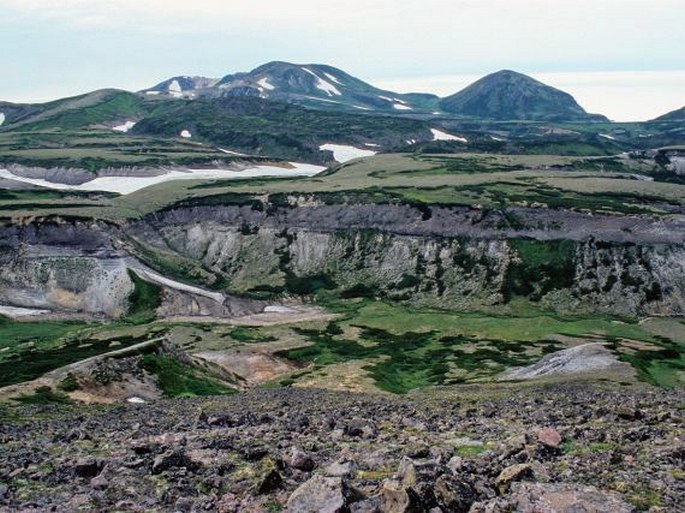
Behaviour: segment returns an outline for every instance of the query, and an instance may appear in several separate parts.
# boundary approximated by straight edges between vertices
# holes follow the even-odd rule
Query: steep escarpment
[[[259,297],[283,294],[308,294],[320,289],[337,290],[343,297],[378,296],[435,306],[475,308],[506,303],[515,297],[524,297],[562,312],[598,311],[621,315],[672,315],[684,312],[685,294],[682,218],[676,215],[665,219],[592,215],[554,210],[516,209],[505,211],[487,211],[458,207],[391,204],[324,204],[299,198],[286,205],[254,203],[206,207],[198,206],[170,210],[131,225],[126,231],[149,255],[156,252],[177,257],[176,264],[196,274],[207,273],[231,292]]]
[[[104,224],[73,220],[69,221],[33,222],[25,226],[11,225],[0,228],[0,303],[21,307],[76,312],[84,312],[118,318],[125,313],[128,297],[133,289],[133,284],[127,272],[124,253],[116,250]]]
[[[180,205],[136,221],[116,225],[82,220],[36,220],[24,226],[7,225],[2,230],[0,305],[94,313],[114,318],[124,314],[134,285],[128,270],[135,270],[164,288],[163,315],[228,315],[261,311],[265,304],[255,301],[290,296],[306,296],[324,289],[342,297],[381,297],[429,306],[476,310],[506,304],[519,296],[560,312],[601,312],[619,315],[679,315],[685,312],[685,251],[682,214],[659,217],[594,215],[560,210],[524,208],[489,210],[450,206],[392,203],[335,203],[316,197],[277,197],[269,200],[247,197],[211,199],[213,205]],[[238,300],[230,294],[249,297],[253,302]],[[201,288],[183,287],[178,283],[195,284]]]

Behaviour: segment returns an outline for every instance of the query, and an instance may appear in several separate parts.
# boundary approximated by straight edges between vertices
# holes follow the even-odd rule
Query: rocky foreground
[[[137,405],[2,407],[0,419],[0,511],[79,511],[360,512],[495,512],[499,511],[576,512],[680,511],[685,501],[683,390],[662,390],[648,386],[577,384],[458,387],[397,397],[340,394],[300,389],[261,390],[228,397],[163,401]]]

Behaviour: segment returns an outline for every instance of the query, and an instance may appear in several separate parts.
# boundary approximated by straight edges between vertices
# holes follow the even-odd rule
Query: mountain
[[[130,134],[169,138],[174,138],[186,130],[194,140],[254,155],[265,155],[311,162],[325,162],[327,156],[320,151],[320,146],[327,143],[350,145],[360,148],[372,148],[376,151],[404,146],[410,141],[417,142],[432,141],[436,136],[431,130],[432,126],[427,121],[382,115],[370,116],[347,112],[321,111],[286,102],[269,100],[248,96],[228,96],[215,98],[199,98],[195,100],[167,100],[164,106],[139,121],[131,130]]]
[[[170,78],[152,87],[140,92],[150,95],[165,95],[179,98],[184,97],[194,97],[197,91],[208,89],[215,85],[220,79],[210,78],[199,76],[189,76],[185,75]]]
[[[25,131],[56,128],[61,129],[86,128],[102,125],[107,126],[130,119],[136,119],[142,117],[148,112],[152,110],[152,106],[158,104],[137,94],[117,89],[103,89],[81,95],[38,104],[19,104],[4,102],[0,102],[0,117],[3,121],[0,125],[0,130],[11,130],[20,128]]]
[[[685,107],[672,111],[656,118],[654,121],[685,121]]]
[[[404,113],[433,111],[437,107],[438,97],[430,94],[401,94],[377,88],[335,67],[319,64],[297,64],[275,61],[258,67],[247,73],[239,73],[228,75],[217,81],[200,77],[175,77],[167,80],[150,89],[142,91],[148,94],[159,94],[176,97],[210,97],[243,96],[290,102],[323,110],[378,111]]]
[[[440,100],[440,108],[445,112],[469,117],[502,120],[586,121],[608,121],[604,116],[588,114],[570,94],[547,85],[523,74],[508,70],[503,70],[484,77],[457,93]]]

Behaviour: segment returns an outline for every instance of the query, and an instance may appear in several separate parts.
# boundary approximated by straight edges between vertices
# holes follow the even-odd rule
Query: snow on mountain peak
[[[316,78],[316,88],[325,92],[330,96],[340,96],[343,94],[332,84],[322,79],[312,71],[310,69],[303,67],[302,69]]]
[[[262,88],[268,90],[274,90],[275,88],[276,87],[269,83],[268,78],[269,77],[265,77],[261,79],[256,83]]]

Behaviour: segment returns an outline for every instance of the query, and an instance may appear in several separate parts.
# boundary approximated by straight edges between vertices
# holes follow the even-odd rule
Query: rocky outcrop
[[[585,374],[601,372],[606,373],[618,373],[631,376],[634,372],[630,364],[621,361],[602,343],[585,344],[560,351],[544,356],[541,360],[531,366],[509,370],[503,374],[500,379],[523,380],[552,376]]]
[[[309,287],[339,288],[346,295],[378,295],[432,306],[458,308],[479,308],[506,303],[514,295],[523,295],[561,312],[603,312],[618,315],[679,315],[685,311],[685,250],[679,218],[655,221],[643,218],[588,216],[565,212],[528,210],[515,211],[519,224],[514,230],[504,214],[458,208],[428,207],[428,214],[406,205],[319,205],[299,201],[300,207],[268,209],[244,206],[220,207],[210,212],[202,207],[174,210],[133,224],[129,232],[139,241],[147,241],[151,250],[171,252],[223,277],[230,292],[241,294],[266,293],[309,293]]]

